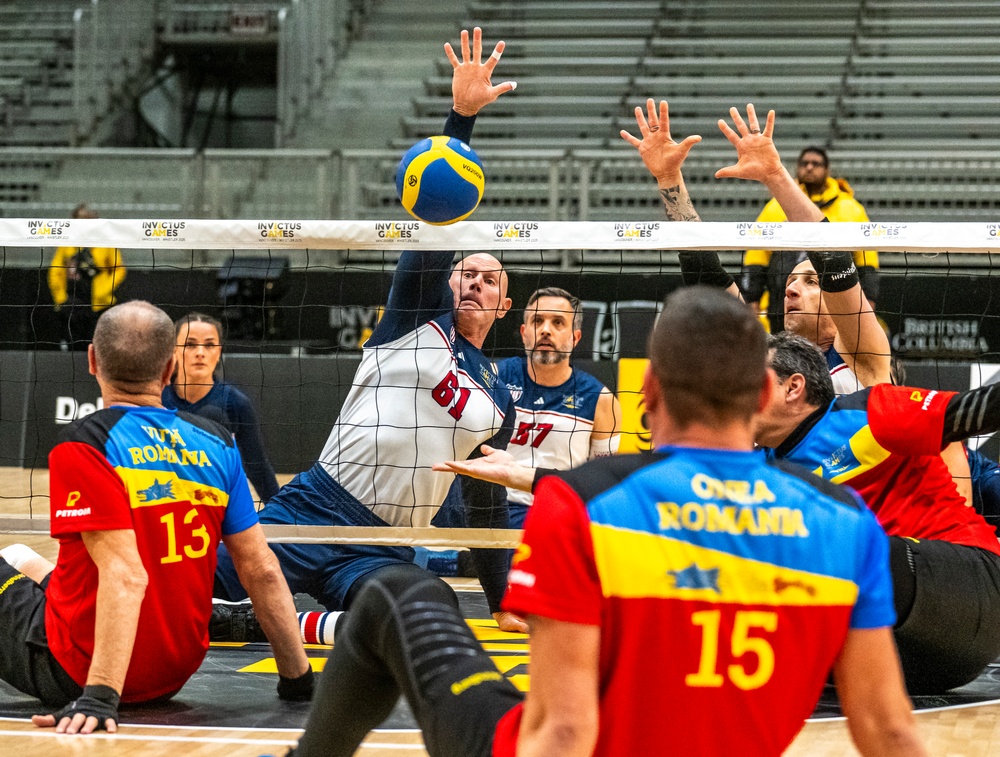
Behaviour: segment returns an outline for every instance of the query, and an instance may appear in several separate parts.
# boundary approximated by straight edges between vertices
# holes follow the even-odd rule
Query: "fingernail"
[[[512,90],[515,90],[517,87],[517,83],[515,82],[511,82],[512,87],[511,85]]]

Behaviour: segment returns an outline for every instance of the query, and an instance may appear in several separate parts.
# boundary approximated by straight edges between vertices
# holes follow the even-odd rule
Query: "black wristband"
[[[846,291],[859,284],[860,280],[853,258],[853,253],[844,251],[808,251],[807,256],[818,274],[821,291],[834,293]]]
[[[112,720],[117,726],[118,722],[118,714],[117,709],[120,702],[120,694],[111,687],[103,685],[86,685],[78,698],[72,701],[54,715],[57,724],[64,718],[72,718],[79,713],[89,717],[95,717],[98,722],[96,726],[98,730],[106,728],[107,720]]]
[[[713,251],[682,251],[678,254],[683,282],[686,287],[700,284],[726,289],[736,282],[732,276],[725,271],[717,253]]]
[[[532,493],[534,493],[535,489],[542,478],[546,476],[555,474],[558,469],[540,467],[535,469],[535,473],[533,479],[531,487]]]
[[[308,701],[312,698],[314,687],[314,675],[311,665],[304,674],[296,678],[289,678],[279,675],[279,680],[277,686],[277,692],[280,699],[288,701]]]

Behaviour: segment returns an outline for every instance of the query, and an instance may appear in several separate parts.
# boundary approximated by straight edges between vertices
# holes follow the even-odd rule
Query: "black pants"
[[[890,545],[893,580],[898,619],[894,633],[908,690],[912,694],[936,694],[974,681],[988,664],[1000,656],[1000,556],[982,549],[933,540],[914,540],[891,536]]]
[[[523,696],[500,673],[477,641],[459,611],[457,600],[451,588],[438,578],[411,564],[376,569],[366,580],[336,636],[336,642],[323,673],[296,757],[350,757],[370,730],[378,725],[389,715],[402,692],[422,729],[427,750],[431,757],[490,757],[496,724]]]
[[[49,649],[45,628],[45,611],[46,599],[44,585],[39,585],[0,558],[0,637],[3,648],[0,652],[0,678],[17,689],[54,707],[61,707],[79,696],[82,691],[56,660]]]

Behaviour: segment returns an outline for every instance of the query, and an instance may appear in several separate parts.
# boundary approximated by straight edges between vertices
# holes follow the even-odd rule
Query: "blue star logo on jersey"
[[[169,481],[162,483],[155,479],[154,482],[148,489],[138,491],[137,494],[141,502],[151,502],[162,499],[172,499],[176,497],[173,491],[173,483]]]
[[[721,594],[718,583],[720,568],[701,569],[695,563],[688,567],[678,571],[667,571],[667,575],[673,578],[675,589],[707,589]]]

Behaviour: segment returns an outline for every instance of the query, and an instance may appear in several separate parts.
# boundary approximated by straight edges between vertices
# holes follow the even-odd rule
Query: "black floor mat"
[[[276,675],[272,672],[253,672],[246,669],[273,669],[273,659],[268,644],[246,644],[229,646],[213,645],[200,668],[181,691],[169,702],[147,705],[122,706],[120,713],[123,723],[152,724],[183,727],[284,728],[300,728],[304,726],[309,707],[308,703],[290,703],[279,700],[276,694]],[[912,698],[917,710],[1000,700],[1000,664],[993,664],[972,683],[941,696],[921,696]],[[489,632],[483,628],[483,642],[504,673],[514,677],[527,675],[525,638]],[[26,718],[45,710],[36,700],[22,695],[0,681],[0,716]],[[458,592],[460,603],[466,617],[472,619],[489,619],[488,608],[482,593]],[[813,715],[818,718],[839,717],[840,712],[834,688],[828,685]],[[415,728],[415,722],[405,702],[400,702],[382,727],[389,728]],[[325,659],[326,649],[308,649],[310,658]],[[307,601],[297,602],[301,609],[314,609]]]

